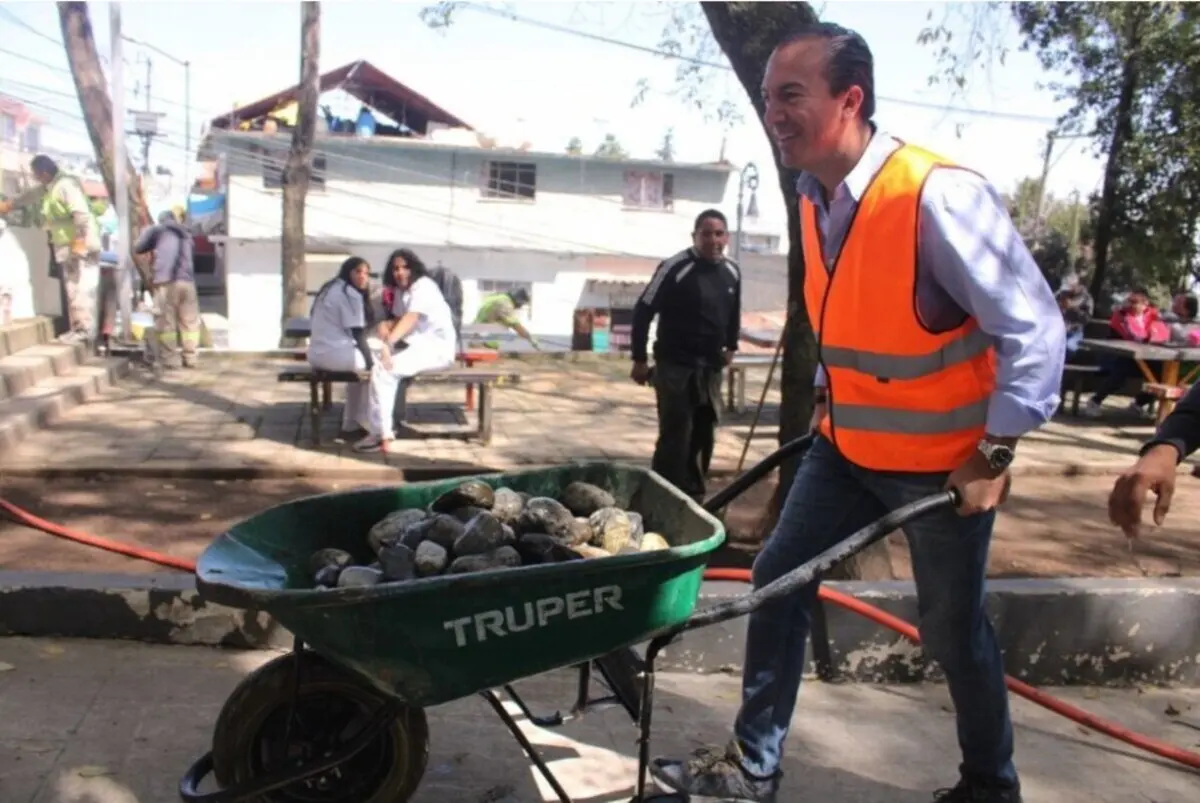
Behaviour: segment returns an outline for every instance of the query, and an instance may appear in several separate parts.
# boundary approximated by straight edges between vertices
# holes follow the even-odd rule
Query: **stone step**
[[[88,350],[86,344],[53,342],[26,348],[15,354],[0,358],[0,401],[15,397],[39,383],[57,376],[67,376],[88,360]]]
[[[104,359],[93,358],[76,367],[68,374],[50,377],[8,399],[0,401],[0,472],[4,463],[4,453],[10,452],[34,432],[53,423],[69,411],[97,397],[129,372],[129,360],[120,358]]]
[[[0,326],[0,358],[8,357],[28,348],[49,343],[55,340],[53,319],[45,316],[15,320],[7,326]]]

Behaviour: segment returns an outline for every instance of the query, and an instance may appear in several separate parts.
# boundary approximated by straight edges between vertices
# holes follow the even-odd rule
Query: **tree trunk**
[[[306,316],[308,312],[305,222],[305,204],[311,176],[312,150],[315,137],[319,92],[320,2],[302,2],[300,78],[297,100],[297,117],[288,158],[283,177],[281,246],[283,289],[283,319]]]
[[[113,135],[113,110],[105,77],[101,67],[86,2],[59,2],[58,6],[63,42],[90,139],[110,198],[116,199],[115,146]],[[126,172],[130,214],[129,229],[123,236],[131,247],[142,230],[153,222],[144,198],[142,182],[127,157],[123,168]],[[152,285],[152,270],[149,258],[135,256],[133,261],[147,287]]]
[[[1124,145],[1133,135],[1133,106],[1139,79],[1142,15],[1133,3],[1129,8],[1124,41],[1125,58],[1112,135],[1108,150],[1100,201],[1095,223],[1094,250],[1094,271],[1089,288],[1093,299],[1101,299],[1107,268],[1108,253],[1112,238],[1115,219],[1120,205],[1117,196]]]
[[[817,359],[816,344],[803,293],[805,269],[794,174],[780,163],[778,152],[773,149],[788,218],[788,294],[787,323],[783,336],[779,438],[781,445],[808,432],[813,406],[813,380]],[[766,112],[760,89],[767,61],[776,44],[798,28],[817,21],[817,16],[809,3],[732,3],[702,2],[701,6],[709,22],[714,38],[725,54],[761,122]],[[834,572],[849,579],[895,579],[886,544],[878,543]],[[795,476],[799,462],[792,460],[782,466],[778,474],[778,486],[761,534],[765,537],[770,533]],[[764,135],[771,137],[764,124]]]

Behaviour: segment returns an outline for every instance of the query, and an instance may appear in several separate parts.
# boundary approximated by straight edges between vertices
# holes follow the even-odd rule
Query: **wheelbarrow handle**
[[[736,478],[727,486],[701,504],[705,511],[716,514],[769,473],[789,459],[804,453],[811,447],[816,433],[810,433],[785,444]]]
[[[749,614],[768,602],[795,592],[835,566],[851,557],[909,522],[943,508],[960,506],[961,498],[956,489],[949,489],[918,500],[895,510],[863,528],[804,564],[751,593],[732,600],[707,607],[695,614],[674,634],[719,623]]]

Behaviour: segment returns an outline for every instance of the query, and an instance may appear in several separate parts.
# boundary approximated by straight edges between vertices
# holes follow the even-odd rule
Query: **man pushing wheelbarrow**
[[[795,478],[774,531],[752,568],[755,588],[771,583],[885,513],[945,487],[957,489],[962,501],[957,511],[946,507],[905,525],[919,597],[921,641],[944,670],[955,706],[962,759],[957,785],[934,793],[940,803],[1016,803],[1021,800],[1001,651],[984,608],[985,570],[996,508],[1008,494],[1008,469],[1020,438],[1049,419],[1058,407],[1066,334],[1052,292],[1016,231],[999,194],[984,178],[928,151],[889,136],[872,122],[876,107],[872,54],[860,34],[823,22],[790,36],[774,49],[764,75],[765,121],[786,166],[802,172],[797,184],[803,237],[806,306],[820,345],[813,428],[818,433]],[[760,803],[778,799],[783,748],[799,691],[806,639],[818,584],[815,580],[798,592],[768,603],[749,614],[741,706],[729,745],[683,761],[657,759],[650,770],[660,784],[687,795]]]

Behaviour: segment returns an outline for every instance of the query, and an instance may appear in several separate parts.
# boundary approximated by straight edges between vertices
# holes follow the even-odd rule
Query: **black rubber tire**
[[[214,729],[212,753],[216,780],[224,788],[249,781],[262,771],[256,768],[261,730],[270,716],[290,704],[294,688],[296,652],[272,660],[245,677],[239,684],[223,706]],[[364,798],[362,789],[344,798],[329,798],[340,803],[406,803],[415,792],[426,769],[429,749],[428,726],[423,708],[405,708],[365,750],[386,749],[387,772],[379,783]],[[382,694],[313,652],[302,652],[304,664],[301,668],[301,696],[324,695],[341,698],[361,707],[365,718],[385,701]],[[266,795],[254,803],[273,803],[288,799],[286,789]],[[379,741],[387,739],[391,742],[377,748]]]

